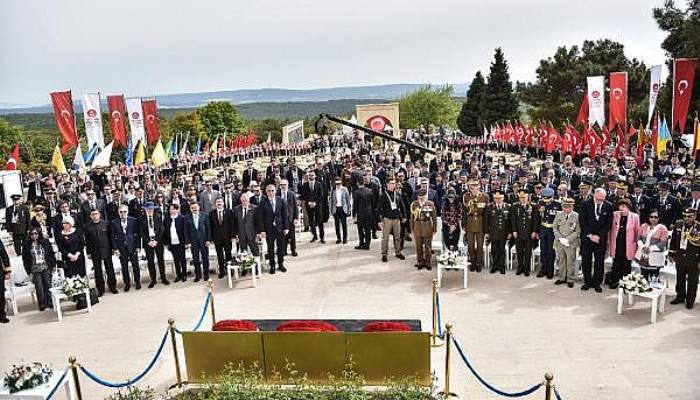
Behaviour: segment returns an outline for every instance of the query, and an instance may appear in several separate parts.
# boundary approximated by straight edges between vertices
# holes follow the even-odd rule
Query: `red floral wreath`
[[[281,332],[300,331],[332,332],[337,332],[338,328],[334,325],[330,323],[321,321],[308,321],[294,320],[285,322],[279,325],[276,330]]]
[[[257,325],[251,321],[245,320],[223,320],[215,323],[211,330],[216,331],[257,331],[258,329]]]
[[[374,321],[366,324],[363,329],[363,332],[398,332],[411,331],[411,327],[407,324],[402,322],[380,321]]]

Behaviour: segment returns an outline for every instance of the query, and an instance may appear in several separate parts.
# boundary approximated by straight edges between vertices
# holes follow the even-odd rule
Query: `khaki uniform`
[[[465,239],[468,250],[470,263],[470,270],[482,271],[484,256],[483,252],[484,238],[483,222],[485,210],[488,203],[488,196],[482,191],[473,196],[470,192],[466,192],[463,197],[462,227],[465,232]]]
[[[436,232],[437,224],[436,208],[433,202],[427,199],[422,206],[418,199],[411,204],[410,226],[415,242],[417,258],[417,263],[419,267],[430,267],[430,263],[432,255],[432,240],[433,236]]]
[[[567,215],[564,211],[558,211],[553,222],[553,228],[555,240],[554,245],[554,250],[558,256],[559,280],[567,282],[573,282],[576,278],[576,254],[577,250],[580,246],[580,237],[581,227],[579,221],[578,213],[574,211]],[[563,245],[560,239],[565,238],[568,242],[568,246]]]

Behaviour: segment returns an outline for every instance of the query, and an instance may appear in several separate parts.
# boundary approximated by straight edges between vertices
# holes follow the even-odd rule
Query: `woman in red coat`
[[[624,197],[618,203],[618,211],[613,212],[613,220],[608,238],[608,255],[613,258],[611,290],[617,288],[619,280],[624,276],[631,273],[631,262],[634,258],[637,250],[637,244],[640,228],[640,224],[639,215],[630,211],[630,201]]]

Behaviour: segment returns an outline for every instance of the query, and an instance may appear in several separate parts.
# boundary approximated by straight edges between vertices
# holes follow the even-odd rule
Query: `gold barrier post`
[[[170,318],[168,321],[170,336],[172,344],[174,357],[176,376],[177,386],[178,388],[182,386],[181,372],[180,368],[178,351],[177,347],[175,326],[175,322],[173,318]]]
[[[80,385],[79,381],[78,372],[77,361],[75,356],[71,356],[68,360],[72,373],[75,391],[77,400],[82,400],[82,394]]]
[[[433,279],[432,284],[432,324],[431,343],[431,347],[438,347],[444,344],[438,341],[438,321],[437,312],[438,314],[437,305],[437,279]]]
[[[451,348],[452,328],[452,324],[446,324],[446,334],[445,341],[446,345],[445,360],[445,372],[444,383],[443,398],[457,397],[455,393],[450,392],[450,374]]]
[[[210,296],[209,299],[212,322],[212,328],[216,323],[216,322],[214,303],[213,280],[209,278],[207,285],[209,289]]]
[[[554,377],[552,373],[548,372],[545,375],[545,400],[553,400],[554,396],[553,395],[553,391],[554,387],[553,382]]]

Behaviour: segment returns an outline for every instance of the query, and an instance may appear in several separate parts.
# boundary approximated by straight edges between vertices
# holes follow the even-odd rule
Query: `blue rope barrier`
[[[533,393],[543,386],[543,383],[539,383],[535,385],[530,388],[520,392],[511,393],[505,392],[496,388],[485,381],[475,370],[470,363],[460,346],[456,339],[452,337],[455,347],[465,363],[468,368],[480,383],[488,389],[497,394],[506,397],[521,397],[526,396]]]
[[[442,340],[444,340],[445,335],[444,335],[442,330],[441,309],[439,293],[440,292],[436,292],[436,302],[437,316],[438,334],[438,338]]]
[[[209,306],[211,294],[212,293],[208,291],[201,314],[197,322],[191,331],[198,331],[203,323],[204,320]],[[183,332],[176,328],[175,328],[176,333],[180,334],[180,336]]]
[[[69,368],[66,368],[63,373],[61,377],[57,383],[50,392],[48,396],[47,395],[46,400],[50,400],[55,394],[59,388],[60,387],[62,386],[63,381],[64,381],[69,370]]]
[[[83,366],[82,365],[78,366],[85,375],[96,383],[103,386],[114,388],[120,388],[133,385],[139,381],[152,369],[156,362],[160,357],[168,336],[168,330],[166,330],[163,335],[162,339],[154,357],[145,369],[135,377],[124,382],[120,382],[116,383],[107,381],[97,376],[92,372]]]
[[[555,386],[554,388],[554,392],[557,400],[562,400],[562,397],[561,396]]]

